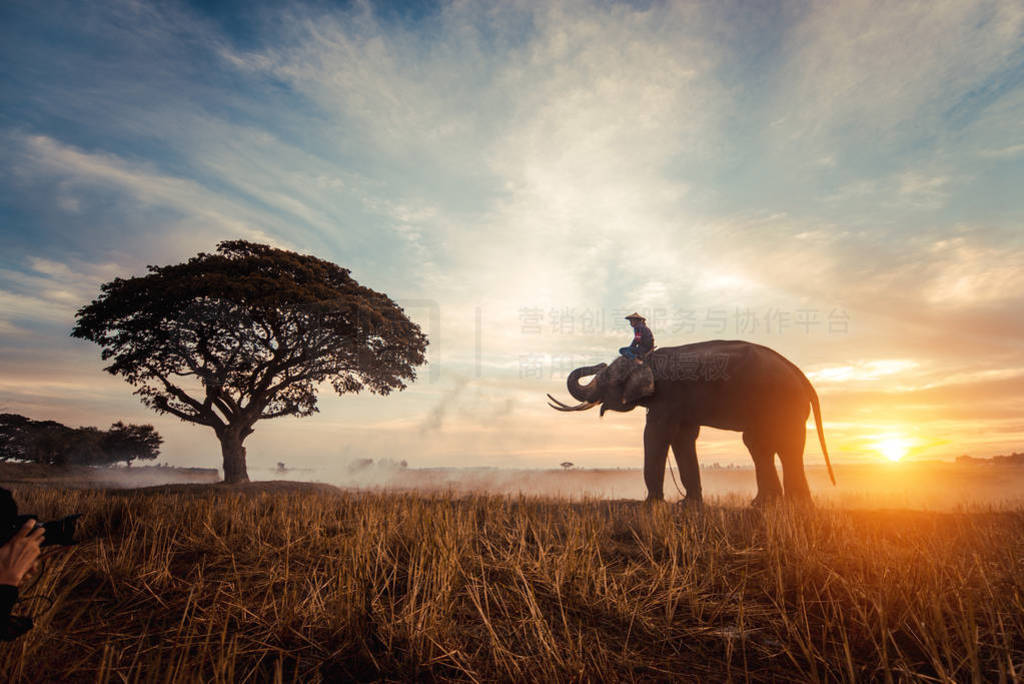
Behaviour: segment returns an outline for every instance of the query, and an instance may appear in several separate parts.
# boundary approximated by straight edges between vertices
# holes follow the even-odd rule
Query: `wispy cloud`
[[[900,359],[863,361],[840,366],[831,366],[805,372],[807,377],[815,383],[821,382],[826,383],[830,382],[847,383],[853,381],[875,381],[894,374],[902,373],[915,368],[919,365],[918,361]]]
[[[789,70],[795,76],[799,107],[792,108],[799,127],[788,134],[798,136],[835,131],[840,126],[853,133],[847,141],[861,143],[873,137],[877,144],[893,144],[892,135],[905,132],[900,128],[906,123],[935,134],[943,124],[942,115],[964,100],[986,80],[1003,74],[1004,70],[1020,63],[1019,40],[1024,21],[1021,5],[1011,0],[969,3],[950,0],[930,4],[927,8],[869,0],[815,5],[798,23],[788,44]]]
[[[979,154],[984,157],[1002,159],[1007,159],[1016,157],[1024,154],[1024,144],[1016,144],[994,149],[985,149],[980,151]]]

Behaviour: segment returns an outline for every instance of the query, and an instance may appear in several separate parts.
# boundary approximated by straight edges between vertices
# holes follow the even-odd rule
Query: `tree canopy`
[[[226,481],[248,480],[242,443],[256,421],[286,415],[307,416],[317,411],[317,385],[328,381],[337,393],[367,391],[384,395],[406,388],[405,382],[415,378],[415,367],[425,362],[426,336],[388,296],[356,283],[349,270],[319,258],[236,239],[219,243],[215,254],[201,253],[182,264],[148,267],[148,275],[125,279],[119,278],[102,285],[100,297],[78,311],[72,336],[100,344],[103,358],[112,362],[104,370],[127,379],[146,406],[213,429],[221,441]]]

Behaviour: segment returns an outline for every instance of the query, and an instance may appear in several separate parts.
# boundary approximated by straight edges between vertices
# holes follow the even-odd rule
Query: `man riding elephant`
[[[630,322],[634,331],[634,338],[630,346],[619,349],[619,354],[633,360],[642,364],[644,356],[654,348],[654,339],[653,334],[649,328],[645,325],[645,318],[638,313],[634,312],[624,318]]]

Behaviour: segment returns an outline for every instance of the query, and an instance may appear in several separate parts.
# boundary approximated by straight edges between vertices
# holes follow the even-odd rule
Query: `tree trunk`
[[[218,434],[221,444],[223,457],[224,479],[226,483],[249,482],[246,466],[246,450],[242,444],[244,439],[237,430],[227,429]]]

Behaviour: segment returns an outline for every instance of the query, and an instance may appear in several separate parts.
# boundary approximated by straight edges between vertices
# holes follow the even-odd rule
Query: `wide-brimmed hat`
[[[636,312],[633,313],[625,317],[626,320],[637,319],[642,320],[646,320],[645,317]]]

